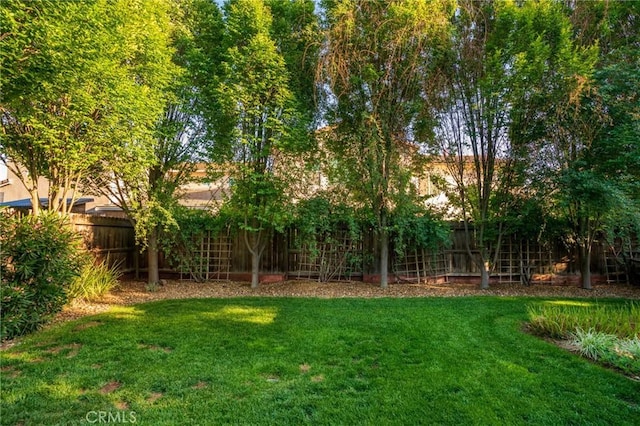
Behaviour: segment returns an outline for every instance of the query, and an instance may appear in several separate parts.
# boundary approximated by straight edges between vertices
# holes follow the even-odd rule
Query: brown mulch
[[[311,281],[294,280],[277,283],[262,283],[258,289],[251,289],[249,283],[228,281],[197,283],[189,281],[163,280],[163,284],[154,292],[150,292],[145,289],[145,281],[126,281],[121,283],[120,287],[98,302],[75,302],[68,306],[56,317],[55,323],[105,311],[114,305],[128,305],[158,300],[196,298],[267,297],[298,297],[337,298],[360,297],[369,298],[392,297],[449,297],[472,296],[515,296],[599,298],[619,297],[633,299],[640,299],[640,287],[617,284],[606,284],[594,285],[592,290],[585,290],[577,286],[559,285],[533,285],[529,287],[518,284],[492,284],[489,290],[480,290],[478,284],[450,283],[428,284],[402,283],[392,284],[386,289],[382,289],[376,284],[361,282],[342,282],[322,283]]]

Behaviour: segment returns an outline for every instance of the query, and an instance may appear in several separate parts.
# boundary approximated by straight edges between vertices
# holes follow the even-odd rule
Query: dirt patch
[[[153,351],[161,351],[166,353],[170,353],[174,350],[173,349],[168,347],[164,347],[157,345],[138,344],[138,349],[145,349]]]
[[[160,399],[163,395],[162,393],[156,392],[152,392],[150,396],[146,398],[146,402],[151,403],[153,403]]]
[[[115,408],[121,411],[124,411],[129,409],[129,405],[127,402],[121,401],[119,401],[114,404]]]
[[[1,368],[0,367],[0,371],[9,378],[13,379],[17,377],[21,374],[21,371],[12,366],[6,366]]]
[[[75,331],[80,331],[85,330],[89,328],[95,327],[101,325],[101,322],[97,321],[91,321],[84,323],[77,326],[72,330]]]
[[[56,355],[61,353],[66,352],[66,358],[72,358],[77,356],[82,345],[78,343],[71,344],[53,347],[45,351],[49,354]]]
[[[83,345],[75,343],[77,344],[74,344],[70,345],[70,350],[67,354],[66,357],[68,358],[72,358],[78,355],[79,352]]]
[[[120,388],[122,385],[120,382],[116,381],[111,381],[101,388],[99,392],[102,394],[108,394]]]
[[[192,389],[203,389],[207,387],[209,387],[208,386],[207,382],[201,381],[192,386]]]
[[[307,373],[311,370],[311,366],[305,363],[306,364],[301,364],[299,367],[301,373],[303,374]]]

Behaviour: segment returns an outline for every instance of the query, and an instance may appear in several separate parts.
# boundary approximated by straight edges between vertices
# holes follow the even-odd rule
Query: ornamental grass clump
[[[582,356],[616,368],[628,374],[635,375],[640,375],[640,340],[637,336],[631,339],[620,339],[614,335],[598,332],[591,329],[586,331],[577,329],[572,338],[571,342],[576,347]]]
[[[578,349],[581,355],[590,359],[597,360],[606,356],[613,348],[617,340],[616,336],[614,335],[598,332],[593,329],[585,330],[578,328],[573,335],[572,342]]]
[[[110,266],[107,258],[96,264],[94,263],[93,259],[89,259],[82,268],[80,275],[75,278],[70,285],[67,292],[70,299],[76,299],[88,301],[94,301],[99,299],[118,286],[120,277],[122,274],[119,269],[120,264],[116,263]]]
[[[620,338],[632,338],[640,334],[640,304],[633,302],[622,304],[597,304],[578,302],[548,302],[540,305],[532,305],[528,307],[529,323],[530,329],[536,334],[554,338],[567,338],[578,329],[587,330],[593,329],[595,331],[614,335]]]

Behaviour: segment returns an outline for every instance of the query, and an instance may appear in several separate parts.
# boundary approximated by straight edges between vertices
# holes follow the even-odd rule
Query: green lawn
[[[285,424],[458,424],[640,424],[640,384],[522,332],[528,304],[545,303],[542,299],[478,297],[473,298],[381,299],[311,299],[263,298],[172,300],[119,308],[107,313],[56,326],[23,339],[22,343],[2,353],[1,424],[99,424],[107,421],[150,425]]]

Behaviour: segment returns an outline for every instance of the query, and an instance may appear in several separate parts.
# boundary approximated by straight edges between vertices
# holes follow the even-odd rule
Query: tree
[[[68,2],[11,0],[1,3],[2,46],[0,53],[2,72],[1,82],[3,95],[0,109],[3,133],[0,146],[14,172],[22,181],[31,194],[33,210],[36,214],[40,207],[38,177],[45,177],[49,183],[48,196],[50,209],[66,212],[71,208],[84,179],[94,163],[109,156],[114,144],[143,140],[150,135],[150,122],[154,122],[162,110],[162,88],[172,76],[165,69],[169,53],[158,51],[159,33],[154,9],[160,2],[147,3],[146,8],[124,0],[113,2]]]
[[[563,95],[551,110],[553,114],[546,124],[546,148],[554,153],[555,161],[545,161],[552,185],[548,186],[555,201],[555,213],[567,221],[567,240],[577,251],[582,288],[591,289],[591,252],[594,243],[605,235],[614,235],[624,228],[637,229],[640,218],[638,205],[640,153],[640,144],[637,138],[640,127],[638,116],[640,109],[638,86],[640,82],[640,63],[637,58],[640,48],[637,25],[640,10],[637,3],[601,3],[569,4],[567,10],[574,27],[573,36],[576,51],[584,50],[585,54],[568,58],[579,65],[572,72],[583,77],[570,79],[564,88]],[[581,73],[574,71],[581,66]]]
[[[527,160],[529,172],[526,179],[537,188],[537,196],[551,221],[564,226],[564,241],[576,250],[582,288],[591,289],[591,252],[594,243],[607,234],[612,235],[633,222],[638,223],[637,188],[637,166],[640,159],[640,152],[636,137],[638,126],[637,114],[638,108],[638,69],[637,4],[618,2],[548,2],[545,9],[554,13],[542,21],[547,29],[544,38],[554,40],[546,60],[527,66],[536,71],[537,78],[523,84],[511,133]],[[529,108],[523,107],[522,100],[527,100]]]
[[[511,77],[507,65],[511,57],[505,39],[508,35],[507,26],[514,23],[502,16],[500,6],[492,2],[460,1],[454,19],[449,56],[439,77],[443,80],[443,90],[438,95],[435,153],[443,159],[454,182],[448,193],[450,202],[459,208],[464,225],[468,255],[476,262],[481,274],[481,288],[488,288],[491,266],[497,258],[504,230],[501,216],[505,211],[507,196],[513,181],[506,178],[512,169],[511,147],[508,135]],[[478,257],[473,255],[472,249],[479,251]]]
[[[287,220],[289,210],[285,207],[290,200],[285,197],[286,177],[276,172],[282,154],[293,151],[305,143],[303,132],[293,130],[304,129],[305,115],[300,105],[309,104],[300,95],[309,90],[301,79],[296,79],[297,85],[292,88],[292,76],[300,75],[291,70],[303,68],[304,63],[295,63],[304,56],[297,50],[305,47],[304,43],[292,43],[293,36],[277,40],[273,37],[286,34],[281,25],[274,28],[271,10],[263,0],[233,0],[225,4],[225,29],[223,61],[215,92],[221,106],[221,114],[213,119],[217,139],[214,148],[217,160],[228,164],[233,183],[231,199],[226,207],[231,217],[236,217],[238,226],[244,234],[246,246],[251,253],[252,273],[252,289],[258,286],[261,257],[273,232],[282,229]],[[294,15],[296,3],[275,1],[270,3]],[[311,2],[304,2],[302,6],[304,27],[310,25],[308,12],[313,10]],[[286,64],[285,55],[293,62]]]
[[[389,233],[389,216],[398,198],[408,191],[406,168],[416,158],[417,128],[426,109],[420,107],[424,99],[424,81],[430,78],[433,60],[438,55],[445,38],[452,6],[450,2],[353,0],[344,2],[326,1],[325,44],[322,55],[318,84],[325,89],[323,107],[327,121],[335,124],[337,135],[330,147],[342,172],[342,178],[359,203],[371,209],[380,243],[379,250],[379,269],[381,276],[381,287],[386,288],[388,281]]]
[[[172,78],[167,85],[152,88],[162,91],[164,102],[162,115],[149,125],[152,130],[151,137],[144,140],[133,140],[112,156],[104,159],[95,169],[94,188],[108,195],[123,209],[134,224],[138,243],[147,250],[148,268],[148,287],[153,290],[159,281],[159,252],[162,236],[180,231],[174,216],[177,209],[181,186],[193,180],[193,173],[198,161],[206,160],[208,143],[203,117],[208,107],[200,97],[202,90],[207,90],[202,75],[213,73],[217,63],[207,56],[213,51],[212,44],[220,40],[221,16],[217,7],[209,2],[196,0],[184,3],[182,9],[175,8],[171,3],[163,0],[154,8],[158,21],[146,23],[146,34],[159,42],[155,47],[163,52],[166,61],[163,71]]]
[[[481,273],[481,288],[488,288],[490,272],[498,257],[502,239],[512,223],[514,208],[523,202],[523,195],[532,193],[530,183],[540,171],[543,160],[536,166],[529,161],[532,151],[524,147],[541,135],[548,118],[542,120],[548,110],[566,97],[566,87],[582,80],[585,70],[577,65],[589,63],[589,52],[574,49],[571,40],[571,26],[557,3],[546,1],[522,3],[461,1],[454,19],[451,53],[441,73],[445,89],[439,95],[437,136],[435,146],[437,154],[443,158],[454,178],[450,199],[459,209],[465,228],[468,255],[474,258]]]

